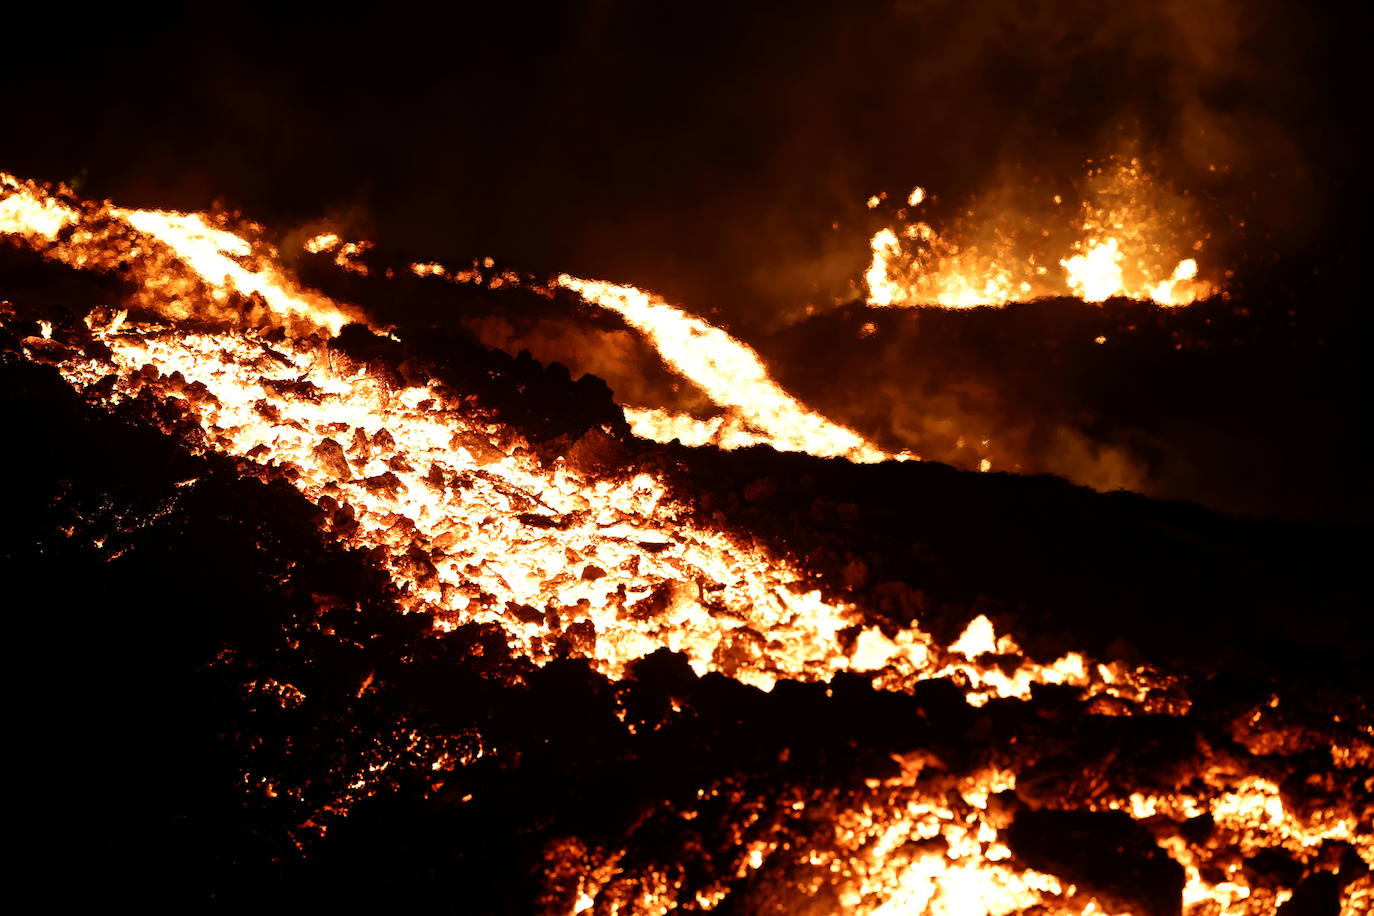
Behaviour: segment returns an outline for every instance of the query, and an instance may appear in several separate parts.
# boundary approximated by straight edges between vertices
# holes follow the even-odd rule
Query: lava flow
[[[332,513],[360,546],[382,549],[411,609],[431,611],[443,627],[469,621],[500,622],[529,657],[546,661],[550,619],[588,635],[584,650],[608,676],[621,676],[626,663],[663,646],[686,653],[699,673],[724,667],[744,681],[768,688],[779,676],[819,678],[850,668],[878,671],[895,664],[910,678],[943,670],[927,636],[914,629],[895,642],[871,627],[856,633],[852,661],[836,648],[835,633],[860,622],[852,606],[824,598],[794,566],[726,533],[697,527],[664,478],[644,472],[597,478],[569,461],[545,467],[519,435],[466,408],[432,379],[399,388],[328,348],[327,338],[353,310],[301,292],[273,264],[244,269],[231,258],[251,251],[249,242],[194,215],[104,208],[97,219],[121,219],[150,238],[122,240],[131,259],[155,241],[168,249],[138,266],[139,275],[160,276],[172,256],[224,301],[233,293],[261,298],[285,320],[315,319],[317,332],[272,343],[254,332],[192,333],[153,324],[129,326],[124,312],[90,329],[109,350],[107,358],[64,364],[66,378],[84,388],[111,377],[105,394],[133,398],[150,381],[164,397],[177,390],[206,432],[208,446],[268,466],[293,468],[292,483]],[[558,282],[621,312],[646,327],[669,359],[725,397],[731,379],[743,394],[764,392],[764,400],[733,405],[774,436],[793,435],[796,450],[881,458],[856,436],[808,411],[775,387],[754,353],[704,323],[632,289],[561,278]],[[102,254],[107,235],[78,233],[54,243],[56,224],[32,186],[21,188],[13,225],[44,242],[43,255],[80,266]],[[1089,681],[1077,655],[1050,667],[972,675],[991,694],[1025,694],[1031,682]],[[76,210],[55,205],[63,224],[80,220]],[[585,447],[592,452],[605,434],[591,433]],[[25,213],[42,217],[21,225]]]
[[[769,717],[758,704],[795,702],[819,717],[799,746],[867,725],[834,714],[842,701],[882,711],[873,741],[913,741],[864,759],[858,738],[810,750],[810,763],[791,771],[792,745],[762,753],[733,773],[700,773],[612,827],[555,830],[544,838],[539,907],[553,914],[699,911],[979,914],[1260,914],[1331,885],[1348,915],[1364,911],[1371,897],[1374,729],[1344,712],[1305,734],[1283,724],[1279,702],[1223,709],[1182,672],[1071,651],[1041,663],[979,613],[947,644],[910,619],[899,625],[878,607],[857,559],[836,583],[808,560],[707,511],[670,453],[603,422],[559,443],[539,442],[425,360],[409,356],[403,328],[382,337],[344,325],[364,321],[361,311],[302,288],[276,260],[274,250],[202,215],[93,206],[5,176],[0,227],[55,262],[131,279],[138,291],[120,307],[91,311],[78,326],[28,325],[20,346],[31,361],[53,366],[86,403],[107,411],[151,400],[176,414],[188,449],[233,460],[243,476],[285,482],[318,510],[318,536],[349,548],[385,574],[398,611],[432,621],[431,642],[481,626],[500,632],[511,655],[537,666],[582,665],[617,695],[618,740],[649,749],[656,734],[709,761],[726,752],[690,743],[692,720],[724,705],[747,745]],[[637,289],[559,276],[556,284],[620,315],[736,419],[742,440],[861,462],[894,458],[781,391],[754,352],[707,323]],[[459,735],[411,727],[403,753],[363,764],[345,794],[319,799],[299,851],[308,860],[363,799],[393,791],[382,777],[388,767],[446,772],[498,757],[515,774],[521,762],[495,746],[454,751]],[[245,771],[246,792],[306,798],[316,789]],[[251,692],[272,694],[284,709],[308,702],[294,685],[253,679]],[[648,687],[667,649],[688,669]],[[1112,749],[1095,757],[1076,744],[1091,732]],[[897,581],[883,592],[893,603],[918,601]],[[1083,847],[1079,862],[1048,838],[1067,836]],[[1113,877],[1112,855],[1129,858],[1130,881]],[[1083,258],[1115,242],[1106,236],[1084,242]],[[635,429],[672,418],[640,412]],[[340,265],[357,272],[354,248]]]
[[[560,275],[545,287],[508,270],[493,272],[494,262],[488,257],[469,268],[451,269],[436,261],[410,264],[414,276],[441,278],[455,283],[478,284],[492,290],[523,285],[548,296],[557,287],[572,292],[586,302],[621,316],[628,325],[642,334],[669,368],[702,390],[723,413],[706,420],[660,408],[624,405],[625,416],[635,434],[652,441],[714,446],[729,449],[765,444],[782,451],[802,452],[820,457],[841,457],[857,462],[918,459],[915,454],[883,451],[853,431],[826,418],[790,395],[774,380],[757,352],[725,331],[637,287]],[[351,260],[352,254],[362,249],[358,243],[344,243],[334,234],[320,234],[305,241],[304,249],[313,254],[338,250],[335,265],[358,274],[369,269]]]
[[[732,447],[766,442],[783,451],[801,451],[821,457],[844,457],[853,461],[870,462],[913,456],[889,454],[806,407],[781,389],[772,379],[758,354],[720,329],[637,288],[560,276],[556,282],[587,300],[622,315],[631,326],[643,332],[669,366],[701,387],[712,401],[727,411],[725,417],[703,430],[700,425],[662,412],[636,411],[631,417],[637,429],[662,442],[677,438]]]

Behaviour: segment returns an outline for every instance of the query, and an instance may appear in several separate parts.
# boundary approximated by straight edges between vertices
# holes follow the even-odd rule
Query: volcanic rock
[[[1017,814],[1006,835],[1012,851],[1030,866],[1058,876],[1081,886],[1085,891],[1100,897],[1108,911],[1130,910],[1163,916],[1176,916],[1182,912],[1183,868],[1157,846],[1152,833],[1122,812],[1049,811],[1023,811]]]

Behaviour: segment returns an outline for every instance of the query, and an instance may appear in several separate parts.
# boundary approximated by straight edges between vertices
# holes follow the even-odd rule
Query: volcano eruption
[[[1374,714],[1369,707],[1367,483],[1352,429],[1364,397],[1346,212],[1312,175],[1345,167],[1310,135],[1321,122],[1320,88],[1341,84],[1334,20],[1216,3],[1078,19],[927,4],[681,15],[591,4],[557,12],[524,35],[499,11],[429,26],[472,43],[471,59],[401,65],[415,49],[388,45],[396,73],[356,83],[310,64],[356,42],[390,42],[383,22],[227,24],[179,14],[139,38],[159,47],[209,42],[202,76],[132,115],[126,100],[102,102],[103,138],[79,155],[43,124],[67,84],[59,79],[18,107],[31,136],[1,150],[0,397],[9,510],[1,541],[22,696],[16,745],[28,766],[21,863],[54,906],[136,901],[151,908],[576,914],[757,913],[1138,916],[1357,915],[1374,908]],[[425,144],[401,154],[385,132],[493,67],[509,84],[463,117],[534,138],[554,103],[622,98],[618,117],[595,105],[558,128],[635,127],[701,195],[667,193],[641,165],[587,184],[628,233],[554,202],[540,215],[519,187],[488,202],[483,178],[443,177]],[[809,119],[837,117],[862,90],[929,121],[888,131],[889,158],[843,155],[873,139],[861,124],[827,146]],[[432,170],[420,185],[488,214],[497,257],[465,229],[433,231],[434,207],[400,177],[368,188],[350,164],[393,169],[408,156]],[[805,166],[848,202],[764,217],[737,189]],[[207,124],[173,141],[128,130],[180,105],[200,106]],[[988,142],[999,116],[1010,142],[988,156],[919,154],[932,137]],[[506,139],[488,152],[491,168],[581,160]],[[864,53],[920,37],[933,51],[928,65],[887,63]],[[257,69],[232,66],[248,35],[278,54]],[[249,176],[249,147],[259,150],[299,183]],[[724,136],[738,169],[691,168]],[[157,169],[159,156],[211,148],[194,169]],[[779,127],[764,140],[744,115],[761,102]],[[741,255],[750,226],[794,223]],[[1043,117],[1010,124],[1005,93]],[[329,72],[330,102],[295,109]],[[647,98],[695,124],[689,142]],[[768,66],[805,59],[793,86]],[[410,36],[416,20],[396,10],[384,22]],[[1312,213],[1279,220],[1302,190]],[[928,93],[959,76],[958,103]],[[331,165],[320,140],[352,141]],[[771,273],[756,310],[739,304]]]

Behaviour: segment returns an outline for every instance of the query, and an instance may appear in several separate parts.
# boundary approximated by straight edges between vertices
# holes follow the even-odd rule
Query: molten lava
[[[743,426],[749,442],[765,441],[784,451],[804,451],[820,457],[836,456],[865,462],[904,457],[883,452],[852,431],[831,422],[790,396],[773,380],[756,352],[724,331],[638,288],[560,276],[556,282],[587,300],[621,315],[653,344],[667,364],[700,387]],[[704,434],[699,426],[659,413],[653,424],[677,428],[664,431],[655,427],[657,433],[691,441],[718,441],[717,435]]]
[[[784,680],[824,684],[841,672],[863,672],[877,690],[903,694],[937,678],[956,685],[970,707],[1031,700],[1037,684],[1075,688],[1093,719],[1184,717],[1192,707],[1185,679],[1141,665],[1100,664],[1075,651],[1041,665],[979,615],[947,646],[918,627],[882,628],[843,588],[734,529],[710,525],[666,465],[605,429],[591,429],[559,456],[537,455],[524,435],[423,369],[361,362],[331,340],[359,311],[302,288],[275,259],[275,252],[204,215],[93,206],[4,176],[0,230],[73,267],[122,271],[142,285],[132,304],[164,318],[131,321],[126,311],[93,312],[85,322],[98,347],[68,348],[51,325],[22,344],[96,404],[110,405],[147,395],[176,406],[198,431],[197,447],[234,457],[245,473],[283,479],[322,510],[322,534],[368,553],[394,584],[401,610],[430,615],[439,633],[473,621],[499,626],[513,650],[537,663],[577,656],[612,682],[659,648],[682,654],[695,673],[716,672],[766,691]],[[1030,732],[1025,745],[991,746],[965,770],[931,752],[899,755],[895,775],[821,793],[777,785],[761,796],[725,780],[698,788],[697,805],[667,804],[644,818],[691,821],[710,805],[734,816],[733,847],[712,863],[712,881],[689,889],[671,857],[629,856],[633,834],[620,847],[557,836],[548,844],[550,912],[665,913],[677,908],[804,909],[814,896],[845,912],[875,914],[1125,913],[1121,902],[1030,865],[1008,837],[1016,828],[1005,799],[1047,751]],[[1250,881],[1242,858],[1275,849],[1316,871],[1327,843],[1345,843],[1374,866],[1374,840],[1366,806],[1349,793],[1317,813],[1294,810],[1275,780],[1286,738],[1259,708],[1230,724],[1235,747],[1222,752],[1199,746],[1197,772],[1174,787],[1123,788],[1103,777],[1058,800],[1064,808],[1123,814],[1150,831],[1152,852],[1181,866],[1187,916],[1272,913],[1292,892]],[[621,316],[655,345],[665,362],[701,386],[728,416],[706,431],[664,412],[629,411],[636,431],[735,445],[759,442],[863,462],[894,457],[807,408],[776,385],[753,349],[640,289],[562,276],[555,283]],[[1085,220],[1083,248],[1065,261],[1068,284],[1090,298],[1150,287],[1166,298],[1201,294],[1190,258],[1162,276],[1130,277],[1144,257],[1110,214]],[[946,305],[1022,288],[1017,272],[885,286],[892,265],[869,277],[870,295],[896,306],[926,299]],[[404,752],[432,757],[434,770],[469,765],[484,753],[478,740],[459,749],[416,732]],[[1334,780],[1374,760],[1369,736],[1324,748]],[[302,700],[289,684],[255,680],[249,687],[287,707]],[[1345,889],[1342,903],[1352,916],[1371,899],[1367,875]],[[897,260],[905,251],[890,232],[874,248]],[[1181,826],[1206,815],[1210,832],[1199,840]],[[948,263],[979,264],[981,255],[949,249]],[[221,323],[218,331],[179,325],[191,316]],[[759,879],[763,897],[735,887],[745,878]],[[343,249],[336,238],[311,241],[322,252]],[[270,795],[271,783],[244,778]],[[373,791],[360,775],[356,792]]]

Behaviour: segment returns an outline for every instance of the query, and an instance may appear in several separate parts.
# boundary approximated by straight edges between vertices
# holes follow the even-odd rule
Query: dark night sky
[[[1296,254],[1329,244],[1332,226],[1343,225],[1343,184],[1357,169],[1348,77],[1356,71],[1359,28],[1306,5],[1209,0],[1113,6],[1074,0],[1034,9],[1019,3],[928,2],[680,5],[594,2],[453,7],[442,13],[392,4],[375,13],[116,10],[10,22],[0,168],[32,178],[76,180],[84,193],[144,205],[202,209],[216,198],[280,228],[330,214],[417,258],[494,255],[536,272],[566,270],[649,285],[698,308],[719,305],[738,321],[757,318],[845,285],[865,256],[865,196],[920,183],[955,201],[1008,176],[1055,180],[1136,137],[1175,183],[1247,210],[1256,244]],[[1232,167],[1224,182],[1204,168],[1217,160]]]

